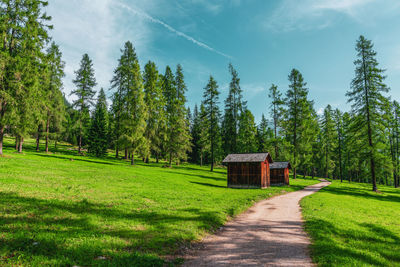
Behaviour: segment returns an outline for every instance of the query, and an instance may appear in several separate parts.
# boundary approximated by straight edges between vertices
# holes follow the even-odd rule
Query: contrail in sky
[[[211,47],[204,43],[199,41],[188,35],[184,33],[177,30],[169,25],[158,19],[151,16],[145,12],[139,9],[135,9],[125,4],[118,1],[116,3],[120,6],[127,10],[148,20],[154,23],[161,25],[178,36],[180,36],[193,43],[212,52],[216,53],[220,55],[229,59],[232,59],[232,57]]]

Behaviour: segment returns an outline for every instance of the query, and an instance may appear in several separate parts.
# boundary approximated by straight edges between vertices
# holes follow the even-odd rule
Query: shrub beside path
[[[313,266],[309,253],[308,248],[310,244],[310,240],[303,228],[303,223],[299,201],[304,197],[314,193],[324,187],[330,185],[329,181],[321,180],[321,183],[307,187],[302,190],[278,196],[258,202],[254,206],[225,225],[219,233],[207,237],[201,242],[187,255],[183,266]]]

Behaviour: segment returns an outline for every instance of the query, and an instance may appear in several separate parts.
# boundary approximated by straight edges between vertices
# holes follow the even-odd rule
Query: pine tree
[[[273,83],[269,90],[269,95],[267,96],[271,99],[271,103],[270,108],[271,109],[270,114],[273,119],[274,135],[274,141],[273,139],[274,147],[274,158],[279,158],[278,145],[279,145],[278,140],[278,128],[281,122],[281,113],[283,103],[282,98],[282,96],[278,89],[279,88],[275,85]]]
[[[190,161],[194,163],[200,163],[200,158],[201,160],[200,153],[200,147],[201,149],[200,142],[200,137],[201,129],[200,125],[201,119],[197,104],[196,104],[194,108],[192,119],[191,132],[191,134],[192,150],[190,154]]]
[[[339,176],[342,183],[343,181],[343,161],[342,163],[343,155],[343,141],[344,137],[343,120],[343,116],[342,112],[338,109],[335,109],[334,114],[333,113],[336,128],[337,144],[337,152],[338,150],[337,157],[339,169]]]
[[[247,109],[242,112],[242,113],[239,119],[239,123],[238,142],[239,152],[244,153],[253,153],[258,150],[257,149],[257,143],[256,136],[257,128],[255,123],[253,114]]]
[[[124,65],[126,68],[123,74],[122,80],[126,82],[125,87],[125,110],[126,114],[124,117],[122,122],[124,131],[121,137],[124,141],[126,152],[131,153],[131,165],[135,165],[134,158],[135,153],[139,151],[142,158],[148,155],[149,148],[149,144],[144,134],[146,129],[146,121],[148,116],[147,109],[144,98],[145,96],[144,92],[143,81],[137,56],[131,42],[125,43],[126,56]]]
[[[167,141],[166,148],[169,160],[169,166],[172,167],[172,161],[176,159],[177,163],[182,159],[185,160],[187,156],[186,152],[190,150],[190,141],[189,124],[187,120],[185,104],[186,99],[184,94],[186,90],[183,74],[181,67],[178,64],[176,75],[177,77],[175,78],[169,66],[166,67],[165,75],[163,77],[163,91],[166,103],[167,133]]]
[[[284,111],[285,119],[283,126],[285,132],[286,138],[290,144],[290,149],[292,156],[291,162],[293,170],[293,178],[296,179],[297,172],[297,168],[299,165],[300,141],[301,143],[302,133],[307,127],[305,119],[310,112],[310,102],[307,100],[308,90],[309,89],[305,88],[306,84],[301,74],[297,69],[293,69],[288,77],[290,82],[289,89],[286,94],[285,103],[286,107]]]
[[[357,58],[354,62],[356,67],[355,76],[351,84],[351,90],[347,92],[348,102],[352,104],[352,111],[355,115],[355,130],[359,131],[364,133],[365,137],[362,143],[366,150],[366,156],[369,160],[373,191],[377,191],[376,176],[377,140],[378,128],[381,127],[382,122],[380,118],[380,113],[382,109],[384,97],[382,93],[388,92],[388,88],[384,83],[385,76],[383,76],[384,70],[378,68],[378,63],[376,59],[376,53],[373,49],[373,45],[371,41],[364,38],[364,36],[360,36],[356,43]]]
[[[329,175],[333,173],[334,167],[333,153],[335,148],[336,139],[335,124],[333,118],[333,113],[332,109],[329,104],[324,110],[321,122],[322,136],[323,147],[324,153],[325,162],[324,167],[325,165],[325,171],[324,176],[329,179]]]
[[[146,138],[149,142],[150,146],[150,151],[156,156],[157,162],[160,155],[162,149],[162,145],[166,138],[166,120],[164,106],[165,108],[165,100],[162,91],[161,84],[162,82],[159,76],[157,68],[154,62],[149,61],[145,66],[144,75],[144,81],[145,103],[148,111],[148,115],[146,129],[145,134]],[[149,162],[149,153],[146,157],[146,162]]]
[[[106,156],[108,143],[107,128],[108,128],[107,123],[108,119],[107,112],[107,106],[106,97],[103,89],[101,89],[98,98],[94,113],[92,118],[91,125],[89,130],[87,140],[88,138],[88,152],[98,157]]]
[[[257,138],[258,152],[266,152],[271,151],[271,149],[275,148],[274,137],[274,131],[270,128],[268,126],[268,122],[265,117],[262,113],[262,117],[257,129]],[[276,159],[275,157],[272,158]]]
[[[217,82],[215,80],[211,75],[209,81],[207,85],[204,89],[203,99],[203,104],[206,111],[205,117],[207,117],[208,125],[208,140],[210,148],[211,160],[211,167],[210,171],[213,171],[214,167],[215,159],[215,155],[218,148],[219,142],[218,142],[220,130],[219,132],[219,120],[220,116],[219,103],[219,94]]]
[[[65,118],[65,110],[64,97],[62,93],[62,79],[65,75],[64,72],[64,68],[65,64],[62,60],[62,54],[60,51],[58,46],[53,42],[47,51],[46,63],[47,67],[46,74],[46,83],[45,81],[46,88],[45,92],[46,104],[46,131],[45,138],[46,136],[45,151],[47,152],[49,151],[49,147],[50,125],[54,129],[58,129],[59,132],[62,128],[62,123]],[[55,137],[58,132],[54,132]]]
[[[12,125],[19,140],[19,151],[22,151],[23,136],[28,134],[28,131],[33,127],[38,110],[36,107],[36,103],[41,90],[39,81],[41,66],[44,57],[43,48],[45,44],[49,39],[47,31],[51,27],[47,23],[51,18],[41,11],[48,3],[44,1],[34,0],[8,1],[0,1],[0,34],[2,37],[0,44],[0,155],[3,155],[3,140],[5,127]]]
[[[223,123],[223,127],[224,131],[223,134],[224,140],[223,138],[224,148],[225,154],[235,153],[238,149],[237,143],[238,129],[239,119],[241,114],[246,107],[246,102],[243,101],[242,92],[240,85],[240,79],[237,72],[233,67],[232,64],[229,64],[229,70],[232,77],[229,87],[229,91],[227,99],[225,101],[225,111]]]
[[[190,124],[188,120],[187,111],[188,111],[185,106],[187,101],[185,95],[187,88],[184,80],[184,76],[182,66],[178,63],[176,70],[175,79],[175,83],[177,92],[178,100],[177,112],[178,112],[177,122],[175,130],[177,134],[177,158],[178,162],[181,160],[187,160],[187,153],[191,150],[190,135]]]
[[[97,85],[95,77],[92,60],[89,58],[88,54],[84,54],[80,63],[80,67],[75,73],[77,77],[73,81],[76,87],[76,89],[72,91],[70,95],[74,95],[78,98],[72,103],[73,107],[78,109],[79,113],[78,122],[77,120],[79,134],[78,132],[78,153],[81,153],[82,145],[82,141],[84,134],[87,129],[90,119],[89,113],[89,109],[93,104],[93,98],[95,94],[93,87]]]

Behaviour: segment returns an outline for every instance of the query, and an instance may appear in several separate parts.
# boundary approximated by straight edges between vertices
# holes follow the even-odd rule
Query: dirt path
[[[187,257],[183,266],[313,266],[312,262],[308,253],[308,248],[310,241],[303,229],[303,223],[299,201],[304,197],[313,193],[330,184],[329,182],[323,182],[307,187],[302,190],[275,197],[258,202],[251,208],[224,226],[218,234],[207,237],[199,244],[200,248]]]

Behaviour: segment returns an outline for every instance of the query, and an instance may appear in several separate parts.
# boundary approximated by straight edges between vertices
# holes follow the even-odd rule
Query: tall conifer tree
[[[355,72],[355,77],[352,81],[351,86],[351,90],[347,92],[348,102],[352,104],[352,112],[355,114],[354,129],[364,133],[362,144],[366,151],[365,155],[369,162],[372,185],[372,190],[377,192],[376,177],[376,170],[378,139],[377,140],[378,130],[382,124],[381,115],[385,98],[383,94],[389,91],[388,87],[384,83],[385,76],[383,74],[384,70],[378,68],[378,63],[376,59],[376,53],[373,49],[373,45],[371,41],[366,39],[364,36],[360,36],[356,44],[357,58],[354,62],[356,67]]]
[[[310,111],[310,103],[307,99],[308,91],[302,75],[297,69],[293,69],[288,77],[290,82],[289,89],[286,94],[285,103],[285,122],[283,123],[286,137],[289,142],[291,146],[292,162],[291,160],[293,171],[293,178],[296,179],[297,172],[297,168],[299,165],[299,154],[301,149],[300,144],[303,130],[307,127],[306,123],[306,118]]]
[[[208,140],[210,149],[211,159],[210,157],[211,165],[211,172],[214,168],[215,158],[216,151],[218,151],[220,130],[219,125],[220,113],[219,106],[219,94],[217,82],[215,80],[211,75],[209,81],[207,85],[204,89],[203,100],[204,107],[206,112],[205,116],[207,117],[208,125]]]
[[[73,82],[77,88],[71,92],[71,95],[74,95],[78,98],[72,103],[73,107],[77,108],[79,112],[79,116],[77,121],[78,133],[78,153],[81,153],[82,145],[82,140],[86,130],[89,125],[90,119],[89,113],[89,109],[93,104],[93,98],[95,94],[94,87],[97,83],[96,82],[93,66],[92,60],[89,58],[88,54],[84,54],[80,63],[80,68],[75,72],[76,76]]]
[[[108,130],[107,121],[108,123],[107,106],[106,97],[103,89],[101,89],[98,98],[97,103],[93,115],[90,128],[88,134],[88,152],[96,156],[96,157],[100,157],[105,156],[107,152],[108,143],[107,128]]]

